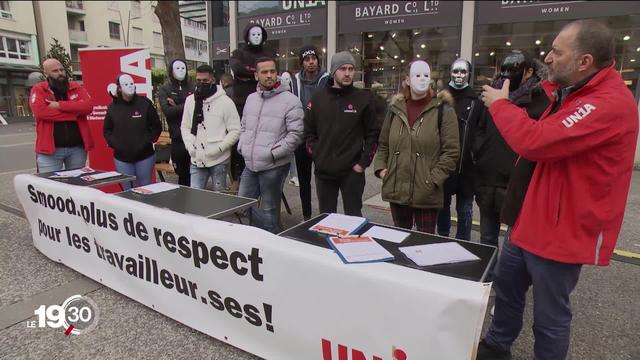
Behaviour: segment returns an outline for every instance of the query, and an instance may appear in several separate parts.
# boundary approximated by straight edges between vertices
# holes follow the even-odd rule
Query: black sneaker
[[[511,360],[511,351],[503,351],[495,349],[487,344],[483,339],[479,344],[478,349],[477,356],[476,360]]]

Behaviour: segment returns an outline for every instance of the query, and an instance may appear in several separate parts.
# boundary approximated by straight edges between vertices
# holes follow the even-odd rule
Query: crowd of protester
[[[237,190],[240,196],[262,199],[258,208],[251,208],[253,224],[275,233],[281,232],[280,201],[287,176],[291,170],[299,189],[304,221],[312,217],[311,182],[313,173],[320,213],[336,212],[338,195],[342,194],[344,213],[361,217],[366,168],[373,165],[373,173],[382,180],[381,195],[390,205],[392,221],[397,227],[450,236],[452,196],[457,213],[456,239],[470,240],[474,197],[480,211],[480,242],[498,247],[501,223],[508,226],[497,266],[490,271],[496,295],[495,316],[478,349],[478,359],[510,359],[510,348],[521,330],[526,291],[534,287],[534,355],[536,359],[565,359],[569,347],[571,316],[569,296],[577,282],[583,264],[607,266],[619,234],[631,177],[638,130],[638,114],[635,100],[615,68],[613,32],[604,24],[590,20],[580,20],[567,24],[557,36],[543,64],[521,49],[506,54],[497,69],[494,82],[478,95],[469,84],[473,69],[468,59],[456,59],[450,66],[448,85],[437,91],[428,60],[416,60],[406,65],[398,93],[386,103],[370,91],[354,86],[355,58],[346,50],[332,56],[328,72],[321,68],[321,53],[311,45],[299,49],[300,72],[278,74],[277,64],[265,46],[267,31],[254,23],[245,28],[244,44],[232,54],[230,64],[235,76],[223,75],[218,86],[211,66],[198,66],[194,83],[188,78],[186,62],[178,58],[171,63],[169,80],[159,89],[160,105],[168,123],[172,146],[171,156],[180,184],[205,189],[210,176],[215,191]],[[37,123],[37,166],[40,173],[84,166],[87,152],[94,146],[85,116],[92,110],[90,97],[82,87],[68,79],[60,62],[48,58],[42,65],[47,80],[33,87],[30,101]],[[162,130],[154,104],[136,93],[131,75],[118,75],[104,123],[104,138],[113,151],[117,171],[136,176],[136,186],[150,184],[155,160],[153,145]]]

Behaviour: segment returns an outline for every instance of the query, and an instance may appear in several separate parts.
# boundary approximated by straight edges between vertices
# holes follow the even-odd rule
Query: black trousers
[[[180,141],[172,141],[171,148],[171,157],[172,161],[175,165],[176,173],[178,176],[178,184],[185,186],[190,186],[190,156],[188,152],[185,147],[184,143]]]
[[[302,144],[295,150],[295,158],[299,182],[299,191],[302,207],[303,216],[305,219],[310,218],[312,213],[311,198],[311,194],[312,160],[308,153],[304,144]]]
[[[351,170],[348,174],[342,177],[329,179],[316,176],[316,186],[319,204],[320,213],[333,213],[337,212],[337,203],[338,191],[340,191],[343,199],[344,211],[345,215],[362,216],[362,199],[365,183],[365,174],[356,172]]]

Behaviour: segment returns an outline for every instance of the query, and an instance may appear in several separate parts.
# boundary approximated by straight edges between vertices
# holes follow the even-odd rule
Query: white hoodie
[[[198,125],[197,137],[191,133],[191,128],[195,102],[194,95],[189,95],[186,99],[182,118],[181,129],[182,136],[185,146],[191,157],[191,163],[197,167],[211,167],[224,162],[230,157],[230,149],[237,141],[240,135],[240,119],[234,103],[226,94],[223,88],[217,84],[217,92],[203,101],[203,123]]]

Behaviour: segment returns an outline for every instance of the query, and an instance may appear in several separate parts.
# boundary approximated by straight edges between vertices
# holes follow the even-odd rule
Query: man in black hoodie
[[[498,131],[486,106],[474,132],[473,147],[473,154],[477,171],[475,195],[480,211],[480,222],[481,242],[490,245],[497,246],[500,227],[500,212],[505,198],[510,177],[516,161],[517,156],[504,140]],[[540,78],[537,74],[538,66],[530,55],[520,50],[514,50],[505,56],[499,70],[499,75],[493,85],[494,88],[501,88],[503,83],[506,79],[510,79],[509,100],[513,103],[526,109],[530,116],[536,119],[540,117],[548,105],[549,101],[539,88]]]
[[[257,24],[248,24],[244,31],[244,37],[245,44],[231,53],[230,64],[234,74],[233,93],[232,99],[237,107],[238,114],[243,114],[244,107],[247,97],[256,90],[258,83],[255,77],[255,73],[256,59],[266,57],[273,57],[265,50],[264,45],[267,40],[267,32],[263,27]],[[243,158],[237,151],[237,147],[233,145],[231,157],[231,176],[233,181],[232,190],[237,188],[238,181],[245,166]]]
[[[159,94],[160,106],[168,122],[171,141],[171,158],[175,166],[179,184],[186,186],[190,186],[190,159],[188,151],[185,148],[180,129],[185,101],[187,97],[194,93],[194,84],[188,80],[186,62],[181,59],[174,59],[171,64],[167,82],[159,89]]]
[[[455,170],[444,183],[444,205],[438,214],[437,225],[438,235],[449,236],[451,224],[451,214],[450,207],[453,195],[456,194],[457,229],[456,238],[470,241],[471,234],[473,209],[473,164],[471,156],[471,124],[477,123],[483,106],[481,102],[469,84],[469,80],[471,72],[471,64],[463,59],[458,59],[451,64],[450,75],[451,79],[449,83],[448,88],[454,99],[455,105],[455,111],[458,119],[460,142],[460,156]]]
[[[338,192],[342,194],[345,215],[362,216],[362,198],[365,182],[365,168],[369,166],[376,151],[381,125],[377,120],[370,93],[353,87],[355,60],[349,52],[344,51],[335,54],[331,60],[331,78],[324,89],[315,94],[307,105],[308,109],[305,119],[305,141],[307,150],[315,164],[316,184],[320,213],[336,213]]]
[[[315,93],[325,88],[330,75],[320,67],[320,55],[318,49],[312,45],[302,46],[299,52],[300,63],[303,69],[292,78],[292,93],[296,95],[300,100],[306,112],[308,110],[307,105]],[[312,211],[311,200],[311,190],[312,160],[309,156],[303,143],[296,149],[295,154],[296,165],[300,188],[299,191],[303,213],[303,219],[308,220],[311,216]]]

